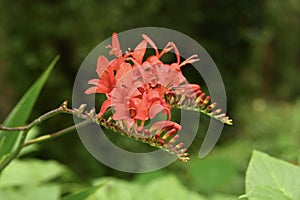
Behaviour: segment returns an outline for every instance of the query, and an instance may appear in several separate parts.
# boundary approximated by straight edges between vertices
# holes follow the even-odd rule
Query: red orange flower
[[[112,106],[115,112],[113,115],[113,120],[146,120],[154,118],[160,112],[167,115],[169,120],[171,116],[170,112],[171,106],[165,102],[165,95],[177,87],[184,84],[187,89],[190,86],[182,75],[177,72],[181,72],[180,67],[186,64],[194,62],[198,60],[195,54],[180,64],[180,54],[175,44],[170,41],[160,53],[154,42],[146,35],[142,35],[143,39],[132,52],[126,52],[123,56],[117,36],[114,32],[112,38],[112,45],[107,47],[111,48],[110,54],[115,56],[116,58],[110,61],[102,55],[98,57],[97,68],[97,73],[100,79],[92,79],[87,83],[96,85],[86,90],[86,94],[99,93],[106,94],[107,99],[103,104],[98,115],[103,115],[107,108]],[[160,59],[162,55],[171,51],[173,49],[176,55],[177,62],[169,65],[163,63]],[[155,50],[155,55],[150,56],[144,61],[147,43]],[[129,72],[131,76],[126,76]]]
[[[193,55],[181,62],[181,57],[178,49],[173,42],[169,42],[160,52],[154,42],[146,35],[142,34],[143,39],[136,47],[133,51],[129,50],[123,53],[116,33],[112,34],[112,44],[107,47],[111,49],[109,53],[116,58],[109,60],[101,54],[98,58],[96,71],[98,75],[98,79],[93,79],[87,82],[93,86],[84,91],[87,94],[100,93],[105,94],[107,99],[103,102],[98,116],[102,117],[110,106],[113,110],[113,114],[108,119],[106,126],[112,127],[116,130],[120,130],[131,137],[142,138],[141,141],[146,142],[154,146],[159,146],[165,148],[170,152],[177,156],[181,160],[188,161],[188,155],[182,143],[175,144],[178,138],[176,134],[182,127],[178,124],[171,121],[171,108],[176,107],[199,111],[209,116],[228,124],[232,124],[232,120],[222,113],[220,109],[215,109],[216,103],[209,104],[210,98],[202,92],[200,86],[196,84],[190,84],[183,75],[181,71],[182,66],[198,61],[197,55]],[[162,56],[172,50],[176,57],[176,61],[170,64],[166,64],[161,60]],[[166,116],[165,120],[156,122],[147,129],[144,126],[145,121],[155,118],[160,113]],[[155,51],[155,54],[145,58],[146,49],[148,45]],[[112,120],[113,124],[109,125]]]
[[[188,160],[186,149],[182,147],[182,143],[175,144],[178,138],[177,131],[181,129],[180,125],[171,121],[171,107],[176,107],[192,109],[200,110],[208,115],[231,123],[230,119],[225,115],[221,114],[219,110],[211,111],[215,108],[216,103],[208,105],[210,97],[205,95],[201,90],[199,85],[189,83],[183,75],[181,71],[182,66],[198,61],[197,55],[193,55],[182,62],[178,48],[173,42],[169,42],[161,52],[154,43],[146,34],[142,35],[143,40],[139,43],[133,51],[127,51],[123,53],[120,47],[119,41],[116,32],[112,36],[112,44],[107,47],[111,49],[109,54],[116,57],[109,61],[105,56],[101,55],[98,58],[96,71],[98,75],[98,79],[92,79],[88,83],[94,85],[86,90],[86,94],[100,93],[105,94],[107,98],[103,103],[98,114],[101,118],[110,106],[113,110],[113,114],[110,116],[108,121],[114,121],[123,133],[127,131],[131,138],[136,134],[140,137],[147,137],[143,140],[154,146],[159,145],[167,149],[180,159],[186,161]],[[166,116],[166,120],[156,122],[147,130],[144,126],[144,122],[155,117],[160,113]],[[165,64],[160,58],[171,50],[176,54],[176,62],[169,64]],[[154,49],[155,54],[145,58],[147,44]]]

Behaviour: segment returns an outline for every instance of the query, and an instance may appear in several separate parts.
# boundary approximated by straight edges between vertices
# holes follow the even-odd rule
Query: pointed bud
[[[161,138],[160,134],[155,134],[154,137],[157,141],[158,140]]]
[[[171,136],[174,136],[172,135],[176,134],[177,130],[174,128],[172,129],[166,133],[165,132],[164,136],[161,138],[165,140]]]
[[[211,110],[217,106],[217,104],[218,103],[214,102],[213,103],[207,106],[206,110],[207,112]]]
[[[179,150],[178,152],[179,154],[183,154],[188,150],[186,148],[183,148]]]
[[[174,143],[178,140],[179,136],[180,135],[176,135],[172,138],[171,139],[169,142],[170,143]]]
[[[205,93],[201,93],[196,100],[196,102],[199,102],[197,103],[202,104],[204,99],[206,95]]]
[[[216,115],[216,117],[220,118],[219,117],[222,117],[226,115],[222,113],[221,115],[220,113],[222,112],[222,109],[220,108],[212,112],[213,115]],[[218,115],[219,113],[220,115]],[[218,115],[218,116],[217,115]]]
[[[180,149],[184,146],[184,143],[180,142],[182,143],[180,143],[175,146],[175,148]]]
[[[164,139],[160,139],[159,142],[162,146],[163,145],[165,144],[165,140]]]
[[[207,96],[203,102],[203,106],[206,106],[210,100],[211,99],[210,96]]]

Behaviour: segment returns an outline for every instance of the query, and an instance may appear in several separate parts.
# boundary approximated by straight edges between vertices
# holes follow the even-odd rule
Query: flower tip
[[[96,93],[97,87],[93,87],[89,88],[85,90],[85,94],[87,94],[87,95]]]
[[[98,115],[100,117],[102,117],[104,113],[103,112],[99,112]]]
[[[174,128],[177,130],[181,130],[182,127],[180,127],[182,126],[176,123],[174,123]]]
[[[180,143],[175,146],[175,148],[179,149],[183,147],[184,145],[184,143],[180,142],[182,143]]]
[[[191,159],[189,157],[181,157],[178,159],[182,161],[186,163]]]
[[[233,120],[232,119],[228,119],[226,122],[227,125],[233,125]]]

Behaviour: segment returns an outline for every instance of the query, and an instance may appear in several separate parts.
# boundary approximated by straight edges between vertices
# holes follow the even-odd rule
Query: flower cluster
[[[205,95],[197,84],[190,84],[183,75],[181,71],[182,66],[198,61],[197,55],[193,55],[182,62],[179,51],[173,42],[169,42],[160,53],[154,42],[145,34],[142,35],[143,39],[136,47],[133,51],[122,52],[117,35],[115,32],[112,36],[112,44],[108,46],[110,52],[115,58],[111,60],[102,55],[98,56],[96,73],[97,72],[99,79],[92,79],[87,83],[95,85],[86,90],[86,94],[100,93],[105,94],[107,99],[103,102],[99,114],[101,118],[108,109],[113,110],[113,114],[109,117],[108,121],[118,127],[121,133],[160,148],[168,151],[177,156],[180,160],[187,161],[188,155],[182,143],[176,144],[178,137],[177,133],[182,127],[178,124],[171,121],[171,111],[172,107],[177,107],[187,109],[200,111],[225,123],[231,124],[231,120],[224,114],[220,113],[220,109],[214,110],[216,103],[208,104],[211,98]],[[161,57],[170,51],[174,51],[176,58],[176,62],[168,64],[162,62]],[[146,127],[145,122],[150,121],[159,114],[165,115],[165,120],[156,122]],[[145,58],[147,45],[151,46],[155,52],[155,54]]]

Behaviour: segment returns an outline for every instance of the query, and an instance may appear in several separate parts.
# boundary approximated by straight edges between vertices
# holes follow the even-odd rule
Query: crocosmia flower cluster
[[[103,55],[98,56],[96,71],[98,75],[98,79],[92,79],[87,83],[94,85],[86,90],[86,94],[91,94],[100,93],[105,94],[106,98],[102,105],[98,115],[100,118],[104,118],[105,113],[112,113],[106,120],[107,127],[111,128],[115,131],[156,147],[163,149],[173,154],[183,161],[187,162],[189,158],[183,143],[178,143],[178,132],[182,127],[175,122],[171,121],[171,109],[175,107],[185,109],[199,111],[212,117],[224,123],[231,124],[231,120],[219,109],[215,109],[216,102],[209,104],[210,98],[201,89],[199,85],[189,83],[181,72],[181,67],[195,62],[199,60],[197,55],[192,55],[188,58],[182,61],[178,49],[174,43],[170,42],[160,51],[152,40],[147,35],[142,34],[142,41],[137,45],[133,51],[122,52],[117,34],[113,32],[112,39],[112,43],[108,47],[110,50],[109,54],[115,57],[110,61]],[[175,62],[166,64],[161,59],[163,55],[173,51],[176,57]],[[150,48],[154,50],[154,54],[146,57],[146,51]],[[156,118],[161,119],[162,115],[164,120],[154,120]]]

